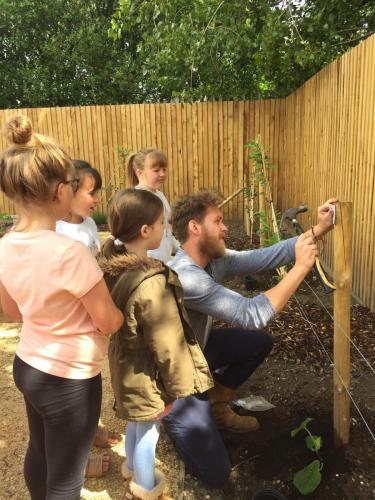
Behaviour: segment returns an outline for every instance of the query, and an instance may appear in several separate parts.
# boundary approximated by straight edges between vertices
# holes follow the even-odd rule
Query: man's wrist
[[[292,268],[290,272],[302,280],[304,279],[307,274],[311,271],[311,266],[297,261]]]
[[[329,228],[324,227],[326,226],[320,226],[322,225],[318,224],[314,226],[312,226],[311,231],[313,238],[316,240],[322,239],[322,238],[329,230]]]

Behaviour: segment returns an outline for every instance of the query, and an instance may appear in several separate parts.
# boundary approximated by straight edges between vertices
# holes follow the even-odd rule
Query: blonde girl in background
[[[169,261],[177,249],[179,245],[178,241],[173,236],[170,223],[171,209],[168,201],[161,189],[167,177],[168,162],[166,157],[162,151],[152,148],[143,148],[129,157],[127,169],[128,177],[132,186],[138,189],[150,191],[154,194],[159,197],[163,204],[164,216],[164,232],[163,237],[158,248],[149,251],[148,256],[161,260],[165,263]]]
[[[155,449],[159,437],[160,421],[169,411],[174,400],[207,390],[213,385],[208,366],[189,323],[183,304],[183,291],[177,275],[159,260],[147,257],[148,252],[159,247],[164,234],[164,210],[162,200],[150,192],[139,189],[127,189],[120,192],[115,196],[109,210],[108,218],[111,235],[102,248],[99,262],[115,303],[123,312],[125,319],[123,326],[111,339],[108,354],[117,416],[128,421],[126,432],[125,449],[127,458],[122,468],[122,473],[126,480],[125,498],[151,500],[168,498],[163,494],[164,484],[164,475],[155,468]]]
[[[0,240],[0,298],[5,313],[15,319],[23,322],[13,366],[15,384],[24,397],[29,427],[29,442],[24,465],[24,477],[32,500],[78,500],[83,482],[86,463],[98,424],[101,402],[101,368],[108,344],[108,337],[120,327],[123,321],[123,314],[114,304],[103,279],[103,275],[90,251],[81,243],[55,232],[56,221],[62,219],[70,209],[74,191],[79,183],[71,160],[64,150],[52,139],[33,132],[30,119],[20,116],[9,121],[5,128],[10,145],[0,159],[0,190],[15,204],[19,218],[16,226]]]

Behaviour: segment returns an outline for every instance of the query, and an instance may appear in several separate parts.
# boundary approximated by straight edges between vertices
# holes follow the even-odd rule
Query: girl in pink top
[[[56,221],[63,218],[70,208],[74,190],[78,184],[72,163],[66,152],[50,138],[32,132],[31,122],[23,116],[10,120],[5,127],[10,144],[0,159],[0,189],[16,206],[19,217],[16,227],[0,240],[0,298],[5,313],[23,323],[14,363],[13,374],[16,385],[24,397],[29,425],[30,440],[25,460],[24,475],[32,500],[79,499],[88,455],[98,423],[101,403],[101,364],[107,349],[107,337],[119,329],[123,321],[123,316],[113,303],[97,263],[85,245],[55,232]]]

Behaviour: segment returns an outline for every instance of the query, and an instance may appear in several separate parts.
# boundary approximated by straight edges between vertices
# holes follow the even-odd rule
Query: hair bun
[[[16,116],[8,121],[5,126],[5,131],[7,138],[10,143],[17,144],[24,144],[28,143],[31,139],[33,134],[33,130],[31,122],[29,118],[25,116]]]

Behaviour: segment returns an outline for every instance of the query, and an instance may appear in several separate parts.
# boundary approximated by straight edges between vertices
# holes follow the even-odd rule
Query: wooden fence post
[[[353,213],[351,201],[336,204],[336,225],[334,231],[334,281],[336,288],[334,295],[334,372],[333,376],[334,388],[334,441],[337,448],[349,443],[350,423],[350,397],[346,390],[350,385],[350,326],[351,292],[352,254],[352,235]]]

